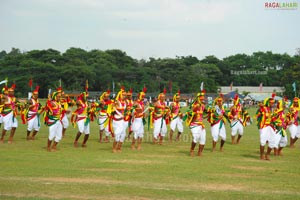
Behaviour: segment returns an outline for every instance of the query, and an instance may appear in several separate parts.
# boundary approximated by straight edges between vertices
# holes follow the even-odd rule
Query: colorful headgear
[[[272,93],[272,98],[270,100],[271,103],[274,103],[275,102],[275,98],[276,94],[274,93]]]
[[[270,103],[274,103],[275,102],[275,98],[276,94],[274,93],[272,93],[272,97],[270,98],[266,98],[264,101],[264,105],[269,107],[270,105]]]
[[[100,99],[100,101],[104,100],[104,98],[109,97],[110,93],[110,92],[109,88],[106,92],[103,92],[99,99]]]
[[[207,91],[203,89],[203,90],[198,93],[197,94],[198,99],[200,96],[200,98],[204,98],[206,92]]]
[[[294,97],[293,102],[291,105],[292,105],[292,107],[299,111],[300,109],[300,99],[298,97]],[[299,104],[296,106],[295,103]]]
[[[125,87],[123,86],[121,86],[121,88],[116,97],[116,100],[120,100],[123,96],[124,95],[126,94]]]
[[[3,87],[1,92],[3,93],[1,94],[7,94],[8,88],[9,87],[5,86]]]
[[[284,110],[284,101],[283,100],[279,100],[277,103],[277,112],[280,112]]]
[[[131,87],[130,89],[127,93],[126,95],[132,97],[133,89]]]
[[[138,99],[141,100],[145,97],[145,94],[147,90],[146,86],[145,88],[144,86],[143,91],[139,92],[138,95]]]
[[[62,92],[63,90],[61,86],[57,88],[56,91],[58,92]]]
[[[299,103],[299,98],[298,97],[294,97],[293,102],[295,102]]]
[[[289,107],[290,105],[290,104],[289,100],[287,96],[284,96],[282,100],[283,106],[282,104],[283,108],[283,109]]]
[[[174,103],[179,96],[180,98],[180,90],[178,90],[178,91],[173,97],[173,98]]]
[[[87,96],[88,98],[88,93],[87,92],[83,92],[78,96],[78,100],[82,100],[86,101]]]
[[[8,92],[13,92],[15,90],[16,86],[16,84],[12,84],[12,85],[9,89],[8,87]]]
[[[219,97],[215,98],[215,103],[220,102],[222,103],[223,101],[223,97],[224,99],[223,93],[222,95],[220,92]]]
[[[59,92],[55,91],[54,93],[53,91],[51,98],[52,100],[56,100],[57,96]]]
[[[158,99],[162,98],[160,97],[166,94],[166,88],[164,88],[163,92],[158,95]]]
[[[190,106],[191,106],[195,105],[193,104],[200,101],[197,100],[199,99],[201,100],[200,104],[204,99],[204,95],[205,97],[206,90],[203,89],[203,90],[198,93],[197,94],[196,98],[194,99]]]
[[[240,101],[239,96],[238,94],[235,94],[235,96],[233,100],[235,100],[233,102],[236,107],[239,103],[240,105]]]
[[[36,86],[35,91],[34,89],[33,94],[38,94],[39,92],[39,90],[40,86]]]

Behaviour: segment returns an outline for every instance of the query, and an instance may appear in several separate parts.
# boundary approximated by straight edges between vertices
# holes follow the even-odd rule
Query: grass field
[[[207,135],[207,141],[202,157],[189,157],[191,138],[188,127],[186,127],[181,141],[169,143],[166,138],[162,146],[152,144],[152,131],[146,130],[145,138],[140,151],[130,149],[130,142],[124,143],[122,153],[112,153],[112,143],[99,143],[98,125],[95,121],[91,125],[91,135],[86,148],[73,148],[73,142],[77,130],[71,127],[67,130],[65,138],[59,143],[57,152],[47,152],[46,147],[48,132],[48,128],[43,125],[35,141],[26,141],[26,126],[21,124],[19,119],[19,127],[16,132],[13,145],[7,143],[8,134],[4,144],[0,144],[0,199],[281,199],[300,199],[300,142],[297,141],[295,149],[285,148],[281,157],[271,156],[271,161],[263,161],[259,159],[259,135],[255,124],[246,127],[244,136],[239,145],[231,145],[229,125],[226,125],[227,133],[227,141],[224,147],[224,152],[211,152],[211,135],[209,126],[206,127]],[[250,110],[253,116],[254,110]]]

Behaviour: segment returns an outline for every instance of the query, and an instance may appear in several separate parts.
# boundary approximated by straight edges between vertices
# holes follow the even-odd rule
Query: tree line
[[[117,92],[122,84],[127,89],[132,88],[134,92],[139,92],[145,84],[149,92],[161,92],[165,87],[169,93],[175,93],[179,88],[182,93],[194,93],[199,91],[201,82],[204,82],[204,86],[207,92],[216,93],[219,86],[228,86],[232,84],[235,86],[258,86],[262,83],[265,86],[281,86],[285,88],[285,95],[291,98],[295,94],[293,90],[292,83],[296,83],[298,91],[300,81],[300,54],[293,55],[272,53],[271,51],[263,52],[255,52],[251,55],[242,54],[238,54],[219,59],[213,55],[207,56],[201,60],[194,56],[177,56],[174,58],[152,58],[139,60],[127,55],[123,50],[115,49],[102,51],[97,49],[88,51],[80,48],[72,48],[68,49],[63,53],[53,49],[41,50],[33,50],[25,52],[21,52],[19,48],[12,48],[10,52],[4,51],[0,52],[0,81],[8,77],[9,84],[14,83],[17,85],[16,92],[18,96],[25,96],[30,89],[28,85],[29,80],[33,79],[33,86],[37,85],[41,86],[40,97],[47,97],[48,89],[58,87],[60,83],[65,90],[70,91],[79,91],[83,90],[85,84],[85,80],[89,80],[89,90],[94,91],[102,91],[115,88]]]

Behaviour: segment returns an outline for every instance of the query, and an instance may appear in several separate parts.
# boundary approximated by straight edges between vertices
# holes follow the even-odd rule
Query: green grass
[[[300,198],[299,184],[300,176],[300,144],[298,140],[295,149],[285,148],[281,157],[271,156],[271,161],[260,161],[259,156],[259,137],[257,127],[253,124],[245,128],[245,133],[239,145],[231,145],[229,125],[226,125],[227,133],[227,141],[224,147],[224,152],[211,152],[211,138],[210,127],[206,125],[207,141],[202,157],[189,157],[191,138],[188,127],[186,127],[181,141],[170,143],[165,140],[162,146],[152,144],[152,131],[146,129],[145,140],[142,145],[142,151],[131,151],[129,142],[124,143],[122,153],[112,154],[112,143],[99,143],[98,125],[94,121],[91,125],[91,134],[87,148],[73,148],[73,142],[77,130],[71,127],[67,130],[65,138],[59,143],[57,152],[46,152],[46,147],[48,132],[48,128],[43,125],[35,141],[26,141],[26,126],[21,124],[19,119],[19,125],[14,140],[14,144],[7,144],[7,134],[5,143],[0,145],[0,199],[296,199]],[[251,110],[252,116],[255,110]]]

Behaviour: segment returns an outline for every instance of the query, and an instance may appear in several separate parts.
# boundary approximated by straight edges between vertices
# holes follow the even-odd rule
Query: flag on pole
[[[88,80],[86,80],[85,86],[85,90],[87,93],[88,90],[88,86],[89,88],[88,84]]]
[[[234,82],[231,82],[230,87],[230,91],[232,91],[233,83]]]
[[[172,94],[172,81],[169,80],[169,90]]]
[[[53,91],[50,89],[52,88],[48,89],[48,98],[50,101],[51,97],[51,92]]]
[[[34,80],[30,79],[28,84],[30,88],[32,88],[33,82],[33,81]]]
[[[296,93],[296,83],[295,81],[292,85],[294,93],[295,91]]]
[[[0,85],[4,83],[7,83],[8,82],[6,78],[5,80],[1,81],[0,84]]]
[[[32,88],[33,82],[32,78],[30,79],[28,84],[32,92]]]
[[[201,82],[200,90],[201,92],[204,88],[204,82]]]
[[[259,91],[262,92],[263,83],[260,83],[259,87]]]
[[[113,94],[112,95],[114,99],[115,93],[115,84],[114,79],[112,82]]]

